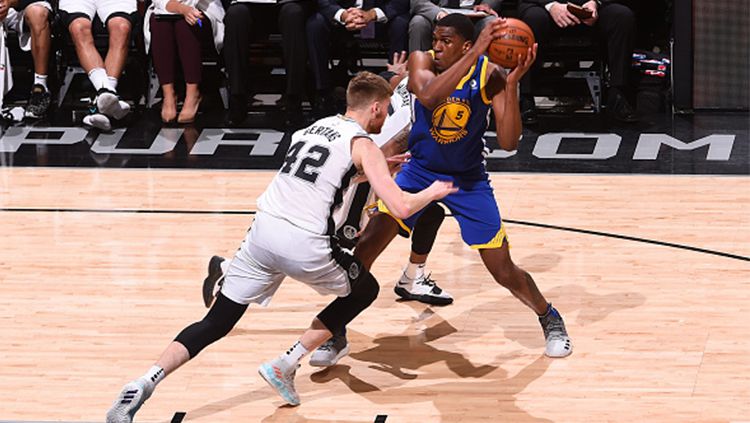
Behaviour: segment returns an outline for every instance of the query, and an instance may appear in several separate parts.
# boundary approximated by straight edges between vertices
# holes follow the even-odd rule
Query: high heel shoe
[[[197,114],[202,100],[202,96],[199,96],[196,102],[195,110],[191,115],[183,114],[185,112],[184,103],[183,108],[180,112],[179,116],[177,118],[177,123],[186,124],[193,123]]]
[[[164,103],[162,103],[161,115],[161,119],[163,123],[167,124],[172,123],[174,123],[177,117],[177,112],[176,99],[173,99],[173,102],[172,102],[174,106],[172,110],[170,110],[170,114],[165,116]]]

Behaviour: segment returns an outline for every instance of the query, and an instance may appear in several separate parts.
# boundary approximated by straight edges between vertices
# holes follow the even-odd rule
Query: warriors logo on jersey
[[[449,97],[447,100],[436,107],[432,115],[432,125],[430,129],[430,133],[438,143],[445,144],[451,143],[464,137],[467,133],[466,126],[469,120],[471,113],[471,108],[469,102],[464,99],[453,97]]]

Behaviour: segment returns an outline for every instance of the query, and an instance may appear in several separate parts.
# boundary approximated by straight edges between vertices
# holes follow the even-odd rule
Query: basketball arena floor
[[[446,218],[428,263],[434,279],[456,299],[444,308],[397,300],[392,288],[408,258],[409,241],[397,238],[372,268],[382,287],[378,300],[350,325],[351,354],[334,367],[320,371],[304,363],[295,379],[303,404],[288,408],[256,373],[258,365],[289,347],[321,308],[332,300],[291,279],[286,281],[267,309],[252,306],[231,333],[163,382],[137,415],[136,422],[588,422],[749,422],[750,418],[750,128],[748,114],[707,113],[689,116],[649,115],[636,125],[621,126],[592,115],[546,116],[538,127],[526,128],[518,151],[509,155],[496,150],[487,158],[495,193],[508,229],[514,260],[534,276],[543,293],[564,314],[575,352],[566,359],[546,359],[541,329],[533,313],[492,280],[476,253],[462,243],[455,220]],[[252,115],[243,128],[225,129],[221,112],[203,112],[195,127],[161,127],[157,110],[133,115],[123,127],[101,134],[78,127],[65,115],[32,125],[3,126],[0,149],[0,422],[100,422],[123,384],[144,373],[181,328],[205,315],[200,288],[211,255],[232,256],[252,220],[257,198],[280,165],[290,137],[271,115]]]

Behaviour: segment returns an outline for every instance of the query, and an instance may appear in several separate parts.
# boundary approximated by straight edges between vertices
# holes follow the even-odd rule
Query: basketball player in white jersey
[[[185,328],[166,349],[147,373],[124,386],[107,415],[107,423],[131,423],[134,415],[161,380],[198,354],[202,349],[226,335],[242,316],[251,302],[267,305],[285,277],[289,276],[307,284],[321,294],[334,294],[339,297],[321,311],[301,338],[287,351],[260,366],[259,373],[290,405],[298,405],[300,401],[294,386],[294,376],[302,358],[348,324],[378,296],[378,283],[356,258],[340,249],[334,237],[336,229],[332,213],[342,199],[341,193],[359,172],[366,176],[376,194],[398,215],[406,217],[456,190],[450,182],[437,181],[425,190],[412,194],[397,189],[381,150],[372,142],[368,133],[379,133],[385,119],[392,90],[386,81],[372,73],[364,72],[354,77],[347,88],[347,114],[325,118],[294,134],[291,147],[281,168],[258,201],[258,208],[253,225],[231,263],[220,293],[204,319]]]
[[[394,288],[395,293],[404,300],[414,300],[433,305],[447,305],[453,302],[452,296],[437,285],[426,268],[427,257],[433,245],[439,228],[445,216],[444,210],[440,205],[432,203],[417,222],[412,235],[412,247],[409,260]],[[394,89],[390,104],[388,116],[379,134],[372,134],[372,140],[380,147],[385,157],[401,157],[406,150],[409,130],[411,126],[411,93],[407,90],[406,67],[406,53],[394,56],[394,65],[388,66],[393,72],[381,74],[391,85]],[[344,202],[332,213],[338,229],[336,234],[340,246],[350,249],[355,249],[359,233],[365,226],[369,217],[367,205],[374,204],[375,200],[370,185],[364,182],[358,184],[354,184],[344,192]],[[310,355],[310,365],[321,367],[332,366],[349,353],[349,345],[345,329],[332,337]],[[206,307],[210,307],[220,289],[230,263],[221,256],[213,256],[209,262],[208,274],[203,283],[203,299]],[[362,264],[370,270],[373,261],[369,260]],[[366,257],[375,257],[377,254],[367,254]]]

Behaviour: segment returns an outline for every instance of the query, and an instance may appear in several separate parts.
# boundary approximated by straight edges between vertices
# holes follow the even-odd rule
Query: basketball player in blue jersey
[[[412,157],[396,177],[397,184],[405,191],[416,192],[437,180],[451,180],[459,190],[441,200],[457,219],[464,242],[478,251],[483,262],[495,280],[537,314],[546,340],[545,355],[552,357],[564,357],[572,353],[572,345],[561,316],[540,292],[531,276],[512,262],[507,238],[485,166],[483,154],[484,146],[483,136],[488,126],[490,112],[494,113],[498,143],[503,150],[516,150],[521,134],[521,125],[518,96],[518,83],[535,59],[536,45],[529,49],[527,59],[507,74],[502,68],[490,62],[485,53],[492,40],[498,37],[507,25],[504,19],[498,19],[487,25],[473,43],[474,30],[470,19],[463,15],[451,14],[437,22],[433,35],[433,52],[412,52],[408,65],[409,89],[416,97],[413,108],[413,124],[408,143]],[[381,202],[380,213],[372,217],[360,238],[356,254],[364,263],[371,262],[401,230],[411,231],[420,211],[406,219],[393,218]]]

